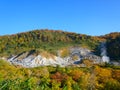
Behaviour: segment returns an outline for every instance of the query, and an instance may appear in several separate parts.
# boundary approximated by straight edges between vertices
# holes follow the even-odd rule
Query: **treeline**
[[[108,40],[111,39],[115,39],[115,38],[120,36],[120,32],[114,32],[107,34],[103,36],[102,37]]]
[[[65,32],[58,30],[57,31],[53,30],[49,30],[45,29],[47,30],[36,30],[23,33],[20,33],[12,35],[0,36],[0,55],[7,55],[20,53],[20,52],[29,50],[34,49],[42,49],[50,52],[54,54],[55,54],[56,50],[60,49],[61,47],[79,45],[85,46],[92,49],[96,48],[96,47],[98,44],[100,40],[96,37],[92,37],[87,35],[82,34],[78,34],[69,32]]]
[[[107,44],[107,48],[108,54],[112,61],[113,60],[120,60],[120,34],[119,36],[112,38],[108,39]]]

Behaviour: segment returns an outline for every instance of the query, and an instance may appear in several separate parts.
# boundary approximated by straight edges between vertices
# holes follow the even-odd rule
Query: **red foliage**
[[[56,82],[61,82],[65,80],[67,80],[68,76],[65,74],[59,73],[61,72],[56,72],[55,74],[51,75],[51,79],[58,81]]]

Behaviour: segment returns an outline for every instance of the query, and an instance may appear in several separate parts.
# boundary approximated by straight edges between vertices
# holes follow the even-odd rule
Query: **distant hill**
[[[59,31],[55,30],[56,31],[52,30],[35,30],[33,31],[32,31],[10,35],[0,36],[0,55],[4,55],[17,54],[24,51],[29,50],[34,50],[32,49],[38,50],[38,51],[42,49],[54,54],[56,53],[56,50],[58,50],[63,47],[74,46],[80,46],[80,45],[91,49],[95,49],[98,44],[100,41],[97,37],[87,36],[89,35],[80,34],[69,32],[60,31],[59,29]]]
[[[120,57],[120,39],[120,34],[119,32],[111,33],[106,35],[100,36],[92,36],[83,34],[79,34],[71,32],[67,32],[59,30],[50,30],[44,29],[46,30],[35,30],[27,32],[19,33],[11,35],[8,35],[0,36],[0,56],[7,56],[7,57],[11,55],[15,55],[23,52],[26,51],[35,50],[37,54],[38,53],[42,51],[46,51],[50,53],[55,55],[59,49],[67,47],[76,46],[80,46],[85,48],[89,48],[90,49],[97,54],[100,55],[98,48],[101,42],[106,41],[107,41],[107,45],[108,49],[107,48],[108,54],[112,59],[119,59]]]

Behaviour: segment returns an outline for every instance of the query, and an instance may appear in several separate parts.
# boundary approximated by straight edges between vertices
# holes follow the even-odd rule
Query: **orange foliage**
[[[114,33],[107,34],[106,33],[105,38],[110,39],[114,39],[119,36],[120,36],[120,33],[116,32],[112,32]]]
[[[98,80],[100,83],[105,82],[111,78],[112,77],[112,73],[110,69],[101,68],[97,66],[96,67],[94,71],[95,72],[97,77],[98,77]]]
[[[87,67],[91,67],[93,65],[93,61],[91,60],[86,60],[88,59],[84,60],[83,61],[83,65],[84,63]]]
[[[112,75],[112,77],[120,82],[120,70],[113,70]]]
[[[52,79],[57,81],[58,82],[62,82],[63,80],[67,80],[68,76],[66,74],[62,74],[59,72],[54,73],[56,74],[51,75],[51,77]]]
[[[61,53],[61,57],[65,57],[69,55],[70,53],[69,49],[68,48],[64,48],[62,49],[60,55]]]
[[[41,52],[40,55],[48,59],[50,58],[54,59],[56,57],[54,55],[49,53],[45,51],[43,52]]]
[[[80,77],[84,75],[84,72],[80,70],[74,69],[76,70],[71,71],[70,74],[72,76],[73,80],[77,81]]]

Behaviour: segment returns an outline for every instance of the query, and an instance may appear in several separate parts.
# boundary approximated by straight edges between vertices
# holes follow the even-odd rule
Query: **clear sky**
[[[120,0],[0,0],[0,35],[10,34],[14,34],[20,32],[25,32],[30,30],[39,29],[48,29],[61,30],[79,33],[91,35],[101,35],[106,34],[112,32],[120,32]]]

